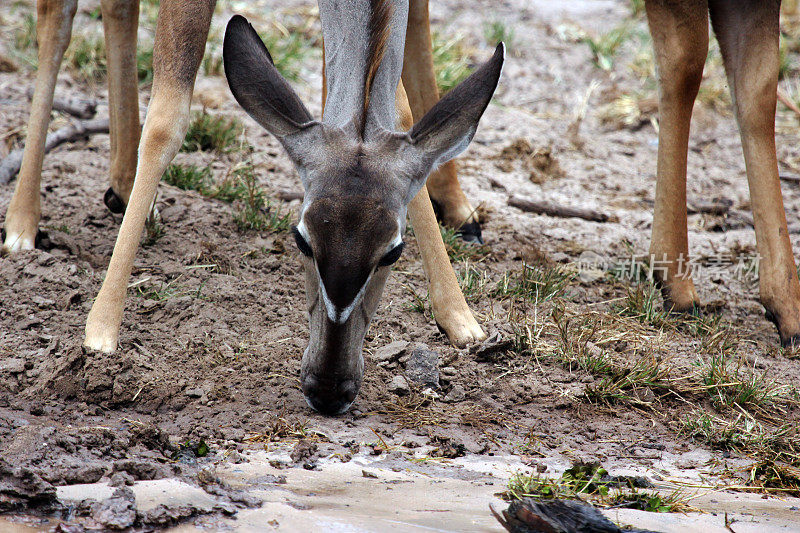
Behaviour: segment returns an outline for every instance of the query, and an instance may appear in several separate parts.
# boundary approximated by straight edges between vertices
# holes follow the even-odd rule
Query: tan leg
[[[117,346],[128,280],[146,218],[156,192],[158,181],[180,147],[188,127],[191,97],[195,78],[203,53],[214,5],[214,1],[190,2],[183,0],[162,0],[157,27],[154,52],[154,75],[152,95],[143,130],[136,176],[130,198],[104,282],[87,319],[84,345],[92,349],[113,352]]]
[[[414,118],[418,120],[440,99],[434,73],[428,7],[428,0],[410,0],[402,79]],[[481,232],[477,214],[465,196],[458,181],[455,162],[450,161],[431,174],[427,181],[427,186],[431,197],[438,205],[443,222],[449,226],[461,230],[465,240],[473,240],[481,242]]]
[[[650,251],[657,283],[661,285],[666,307],[679,311],[690,311],[700,302],[693,283],[687,273],[688,249],[686,195],[686,174],[689,131],[692,109],[699,87],[708,48],[708,14],[706,0],[646,0],[646,9],[655,50],[660,86],[659,104],[660,120],[655,206]]]
[[[421,251],[423,266],[430,283],[429,290],[433,310],[437,323],[446,333],[451,343],[457,346],[463,346],[487,337],[475,319],[465,300],[448,257],[426,187],[424,186],[408,206],[408,213]],[[402,82],[398,89],[398,107],[402,130],[408,130],[414,124]]]
[[[139,7],[139,0],[101,0],[101,6],[105,37],[108,69],[110,137],[111,153],[110,180],[111,192],[106,193],[105,202],[113,212],[120,212],[128,202],[134,181],[140,135],[136,56],[137,34]]]
[[[4,224],[6,236],[3,248],[8,251],[26,250],[34,248],[38,225],[41,213],[40,196],[40,182],[45,144],[57,75],[63,56],[71,37],[72,23],[77,6],[77,0],[38,0],[37,5],[37,17],[38,67],[25,147],[20,171],[13,196],[7,211]]]
[[[723,0],[710,0],[712,23],[719,41],[729,80],[742,141],[754,217],[757,248],[760,257],[760,298],[767,311],[768,317],[775,322],[784,345],[800,340],[800,287],[788,233],[778,173],[774,128],[779,62],[779,1],[745,0],[734,2]]]

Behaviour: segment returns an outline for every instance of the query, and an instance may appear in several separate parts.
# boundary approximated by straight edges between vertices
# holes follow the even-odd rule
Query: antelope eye
[[[382,267],[391,265],[395,263],[400,257],[406,243],[402,242],[395,247],[380,259],[378,266]]]
[[[301,253],[308,257],[313,257],[313,253],[311,247],[305,239],[300,233],[296,226],[292,226],[292,232],[294,236],[296,244]]]

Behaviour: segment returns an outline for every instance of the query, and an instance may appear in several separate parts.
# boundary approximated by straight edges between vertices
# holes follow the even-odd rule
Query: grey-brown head
[[[309,405],[325,415],[346,412],[357,395],[363,376],[362,347],[365,333],[374,314],[392,264],[401,256],[408,204],[424,184],[431,170],[460,153],[469,143],[497,85],[503,61],[502,45],[490,60],[449,93],[407,132],[396,132],[395,94],[400,79],[407,1],[344,0],[319,1],[325,44],[328,94],[323,121],[314,120],[297,95],[277,71],[265,46],[247,21],[236,15],[227,26],[224,42],[224,67],[233,95],[246,112],[280,141],[297,168],[306,194],[294,233],[305,270],[310,339],[301,364],[301,387]],[[391,3],[379,55],[374,48],[375,29],[363,30],[376,23],[375,8]],[[366,5],[366,15],[340,4]],[[376,56],[380,66],[369,69]]]

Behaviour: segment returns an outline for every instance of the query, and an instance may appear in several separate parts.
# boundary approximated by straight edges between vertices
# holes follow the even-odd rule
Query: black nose
[[[309,373],[303,380],[302,385],[303,393],[309,406],[321,414],[326,415],[336,415],[344,413],[350,406],[356,398],[359,388],[355,381],[351,380],[338,381],[332,380],[323,380]]]

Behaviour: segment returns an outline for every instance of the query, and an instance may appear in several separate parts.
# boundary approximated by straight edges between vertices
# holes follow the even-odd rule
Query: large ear
[[[277,70],[267,49],[254,29],[244,17],[236,14],[228,23],[224,37],[223,50],[224,69],[229,86],[236,100],[249,115],[286,145],[285,138],[317,124],[298,96]]]
[[[491,59],[475,71],[466,79],[446,94],[408,132],[407,137],[429,170],[455,157],[467,147],[475,134],[479,121],[490,101],[497,86],[504,61],[505,49],[504,43],[499,43]]]

